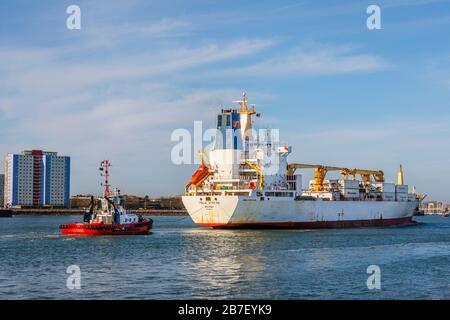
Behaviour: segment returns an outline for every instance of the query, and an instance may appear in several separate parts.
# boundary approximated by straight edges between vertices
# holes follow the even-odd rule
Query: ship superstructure
[[[195,223],[216,228],[309,228],[332,227],[377,226],[412,223],[412,216],[423,197],[414,191],[408,192],[408,186],[403,183],[403,172],[400,166],[397,184],[385,182],[383,170],[350,169],[343,167],[296,163],[288,163],[288,157],[292,150],[290,146],[279,142],[278,132],[269,130],[255,130],[253,126],[253,117],[259,117],[254,105],[248,106],[245,93],[235,109],[222,109],[217,118],[217,132],[214,146],[211,150],[198,152],[202,163],[185,188],[185,194],[182,199],[188,212]],[[302,176],[296,172],[300,169],[314,169],[314,178],[303,189]],[[340,174],[340,179],[326,179],[326,174],[332,170]]]

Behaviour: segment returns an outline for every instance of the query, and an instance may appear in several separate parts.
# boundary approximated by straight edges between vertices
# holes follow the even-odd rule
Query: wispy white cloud
[[[383,70],[392,66],[381,58],[381,57],[369,54],[363,54],[357,53],[350,49],[341,46],[336,48],[330,47],[315,49],[308,49],[300,48],[253,64],[235,68],[223,69],[216,72],[208,72],[210,76],[219,77],[231,76],[236,77],[291,77],[320,76]]]
[[[448,0],[389,0],[385,1],[379,1],[376,3],[384,8],[397,7],[417,6],[426,5],[444,2]]]
[[[186,20],[180,19],[163,18],[156,21],[146,21],[130,22],[115,24],[95,23],[89,26],[89,30],[82,39],[82,42],[78,48],[79,50],[106,49],[110,49],[124,45],[124,43],[136,43],[136,42],[161,40],[182,37],[186,37],[192,35],[195,31],[195,26]]]
[[[147,53],[137,53],[130,56],[122,57],[107,58],[100,61],[79,61],[75,63],[63,60],[63,55],[67,53],[63,48],[61,53],[56,48],[54,52],[48,49],[38,50],[32,50],[27,54],[28,48],[4,51],[0,49],[0,57],[5,58],[0,61],[0,68],[3,72],[0,76],[0,83],[4,89],[17,89],[23,92],[32,92],[39,95],[60,92],[67,90],[77,90],[110,81],[120,81],[167,75],[176,75],[176,73],[186,69],[199,66],[242,57],[262,50],[272,45],[272,41],[264,39],[255,39],[251,40],[239,40],[224,44],[210,43],[197,47],[190,47],[180,46]],[[16,60],[17,55],[21,58]]]

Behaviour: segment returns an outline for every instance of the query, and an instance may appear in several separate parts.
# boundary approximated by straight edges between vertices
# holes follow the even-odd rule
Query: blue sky
[[[0,2],[0,154],[32,148],[41,148],[72,156],[72,194],[99,192],[98,163],[107,157],[113,163],[112,182],[127,193],[155,196],[179,194],[195,168],[189,165],[176,166],[171,163],[170,152],[174,144],[170,139],[171,132],[178,128],[192,129],[194,120],[203,120],[209,126],[220,105],[228,106],[245,91],[263,114],[261,126],[279,128],[282,140],[294,146],[290,161],[318,163],[385,170],[388,180],[394,180],[399,163],[404,165],[405,181],[432,199],[450,201],[449,181],[450,177],[450,1],[428,0],[356,1],[77,1],[41,1],[5,0]],[[381,7],[381,30],[368,30],[366,7],[375,3]],[[66,9],[71,3],[81,7],[81,30],[68,30]]]

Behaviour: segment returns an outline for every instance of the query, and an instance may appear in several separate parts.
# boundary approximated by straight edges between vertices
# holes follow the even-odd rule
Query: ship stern
[[[194,223],[202,226],[213,227],[223,227],[230,223],[232,217],[236,210],[239,200],[239,196],[221,196],[187,195],[182,197],[182,202]]]

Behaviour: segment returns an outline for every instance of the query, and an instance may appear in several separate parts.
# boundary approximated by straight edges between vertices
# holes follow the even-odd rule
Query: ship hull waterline
[[[149,233],[152,227],[152,222],[153,221],[149,220],[138,223],[130,224],[111,224],[111,225],[100,223],[75,223],[65,224],[60,226],[62,236],[63,235],[70,235],[89,236],[112,235],[145,235]]]
[[[213,201],[205,201],[205,196],[183,196],[183,202],[194,223],[202,226],[220,229],[304,229],[374,227],[395,226],[414,225],[415,223],[412,217],[419,203],[418,201],[321,201],[298,201],[291,199],[282,200],[264,201],[248,197],[232,196],[223,196],[213,197]]]

